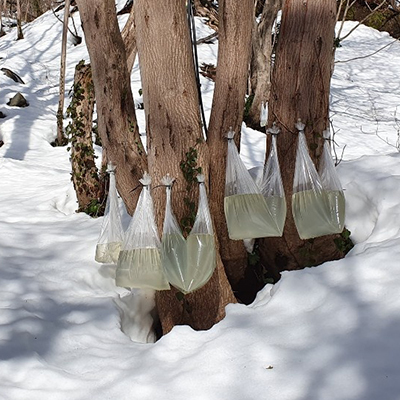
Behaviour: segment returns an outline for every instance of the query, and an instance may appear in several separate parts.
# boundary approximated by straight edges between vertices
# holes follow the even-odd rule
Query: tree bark
[[[135,24],[134,11],[133,6],[130,12],[129,17],[121,33],[125,48],[127,63],[128,72],[131,73],[135,60],[137,52],[136,41],[136,33]]]
[[[251,32],[253,20],[253,0],[247,0],[238,1],[232,0],[221,0],[219,4],[219,45],[215,86],[207,142],[210,153],[210,208],[215,220],[216,230],[221,246],[221,256],[229,279],[234,288],[244,276],[247,260],[247,255],[242,241],[233,241],[229,239],[224,214],[224,194],[226,167],[227,141],[225,137],[231,126],[235,130],[237,143],[239,141],[244,107],[251,45]]]
[[[57,115],[57,135],[56,144],[59,146],[66,145],[67,140],[64,134],[64,129],[63,125],[64,115],[65,89],[65,82],[66,60],[66,49],[67,45],[68,25],[70,4],[70,0],[65,0],[63,28],[62,37],[61,55],[60,68],[59,91],[59,99]]]
[[[307,0],[286,0],[283,7],[282,18],[273,74],[269,108],[269,123],[276,122],[281,129],[278,139],[278,151],[284,187],[287,199],[288,209],[286,224],[282,238],[267,238],[260,241],[261,260],[274,275],[283,270],[297,269],[335,259],[344,256],[336,249],[333,239],[339,235],[331,235],[308,240],[301,240],[297,233],[291,210],[291,201],[298,135],[294,125],[299,117],[306,126],[305,132],[313,160],[317,162],[322,150],[323,141],[322,132],[328,125],[329,99],[332,53],[336,12],[336,0],[326,0],[315,1]]]
[[[3,0],[0,0],[0,37],[4,36],[5,34],[3,27],[2,19],[3,13]]]
[[[100,180],[95,162],[95,156],[93,148],[92,133],[92,123],[95,97],[91,69],[90,63],[86,65],[81,61],[76,67],[75,72],[73,94],[71,102],[68,108],[68,113],[72,120],[67,128],[71,145],[71,153],[72,179],[77,197],[79,207],[78,211],[83,211],[91,215],[98,215],[101,207],[101,200],[104,194],[104,190]]]
[[[24,36],[22,30],[22,16],[20,0],[17,0],[16,5],[17,3],[17,40],[24,39]]]
[[[260,19],[260,23],[254,20],[252,38],[252,53],[250,67],[250,96],[252,96],[252,101],[246,121],[247,125],[255,129],[260,129],[260,115],[261,103],[268,101],[270,92],[271,82],[271,58],[273,49],[272,36],[272,30],[277,14],[280,9],[282,4],[282,0],[266,0],[263,9]]]
[[[173,192],[173,208],[178,220],[191,217],[192,211],[184,205],[190,203],[195,210],[197,202],[197,185],[194,181],[199,167],[207,177],[209,162],[207,148],[202,135],[197,91],[189,32],[186,14],[185,0],[135,0],[134,8],[137,32],[137,45],[140,62],[146,124],[149,168],[153,181],[156,185],[167,172],[176,179]],[[176,290],[158,292],[156,298],[159,315],[164,333],[169,332],[175,324],[188,324],[195,329],[208,329],[225,315],[225,306],[235,300],[223,269],[222,263],[218,259],[216,271],[210,281],[200,290],[186,296],[183,302],[176,297]],[[165,197],[164,190],[158,189],[154,194],[156,217],[160,232],[164,215]],[[184,177],[182,166],[189,169]]]
[[[136,119],[135,110],[130,81],[130,75],[127,68],[126,54],[117,20],[114,0],[105,0],[100,2],[92,0],[77,0],[89,53],[95,87],[99,133],[109,161],[116,165],[116,178],[118,191],[123,199],[129,213],[133,212],[139,192],[131,192],[138,185],[139,181],[147,167],[147,161],[145,152],[141,142]]]

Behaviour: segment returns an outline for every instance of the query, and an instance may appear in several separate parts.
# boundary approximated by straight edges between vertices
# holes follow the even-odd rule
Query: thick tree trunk
[[[197,204],[197,185],[194,178],[199,167],[208,176],[208,156],[202,133],[200,120],[198,98],[185,4],[185,0],[135,0],[134,6],[137,34],[137,45],[141,68],[142,84],[146,122],[149,168],[154,183],[158,184],[163,176],[168,173],[176,179],[173,194],[173,208],[178,220],[191,217],[193,211],[184,206],[188,203]],[[225,315],[224,307],[235,300],[227,280],[220,259],[213,277],[203,288],[185,297],[185,301],[179,301],[174,290],[158,292],[156,297],[158,310],[164,334],[177,324],[188,324],[195,329],[208,329]],[[161,230],[164,213],[165,201],[164,189],[159,188],[154,194],[155,208],[158,225]],[[188,173],[184,176],[182,167],[186,168]],[[191,309],[188,313],[188,304]]]
[[[129,17],[121,33],[125,48],[127,63],[128,72],[131,72],[134,64],[137,52],[136,43],[136,33],[135,24],[134,11],[132,6]]]
[[[239,141],[243,114],[251,45],[251,32],[253,20],[253,0],[224,0],[219,2],[219,46],[215,87],[207,141],[210,152],[210,207],[215,220],[216,229],[221,246],[221,256],[229,279],[234,288],[244,276],[247,260],[247,254],[243,245],[242,241],[231,241],[228,236],[224,213],[224,195],[227,147],[226,135],[231,126],[237,133],[236,139]]]
[[[133,212],[139,192],[130,192],[139,184],[139,180],[147,168],[146,154],[142,145],[137,125],[134,105],[124,45],[118,25],[115,8],[115,2],[111,0],[105,0],[100,2],[92,0],[77,0],[90,57],[95,88],[98,120],[98,127],[103,146],[109,160],[116,165],[116,178],[118,190],[124,201],[129,213]]]
[[[66,60],[66,49],[67,45],[68,25],[70,4],[70,0],[65,0],[63,28],[62,37],[61,55],[60,68],[59,91],[59,98],[57,116],[57,133],[56,144],[59,146],[66,145],[67,140],[64,134],[64,129],[63,125],[64,115],[65,89],[65,82]]]
[[[339,258],[343,255],[337,250],[333,240],[337,235],[331,235],[303,241],[298,237],[291,210],[291,201],[298,135],[294,125],[299,117],[306,125],[305,131],[312,157],[316,163],[321,153],[323,143],[322,132],[328,125],[329,99],[332,53],[336,12],[336,0],[313,1],[309,0],[286,0],[283,7],[282,19],[273,75],[269,107],[269,123],[276,122],[281,129],[278,139],[278,151],[283,181],[288,207],[287,218],[283,238],[268,238],[260,241],[260,246],[262,262],[273,272],[277,274],[282,270],[302,268],[306,266],[317,265],[325,261]]]
[[[271,59],[273,47],[272,38],[272,30],[277,14],[281,7],[282,0],[266,0],[263,9],[260,19],[260,23],[254,20],[252,38],[252,52],[250,68],[250,96],[252,96],[252,101],[246,121],[247,124],[255,129],[260,129],[260,115],[261,103],[268,101],[269,97],[271,82]]]
[[[79,207],[78,211],[83,211],[91,215],[98,215],[99,210],[104,191],[102,187],[95,162],[95,156],[93,148],[92,135],[92,124],[94,104],[94,89],[90,64],[86,65],[81,61],[76,67],[75,72],[73,94],[71,102],[68,108],[68,113],[72,120],[68,126],[67,130],[71,146],[72,179],[77,197]]]
[[[17,40],[23,39],[24,37],[22,30],[22,16],[20,0],[17,0]]]

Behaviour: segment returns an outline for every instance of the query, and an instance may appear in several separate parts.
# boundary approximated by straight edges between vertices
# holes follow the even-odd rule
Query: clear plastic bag
[[[323,134],[325,139],[322,156],[321,157],[319,167],[319,173],[323,189],[325,193],[330,213],[330,217],[333,227],[336,226],[337,233],[342,232],[344,228],[345,216],[345,200],[344,193],[332,158],[330,142],[330,132],[328,128]]]
[[[168,281],[175,287],[183,292],[188,285],[186,275],[187,251],[186,241],[175,217],[172,210],[171,200],[172,190],[174,179],[167,175],[161,182],[166,188],[166,203],[162,239],[162,264]]]
[[[163,178],[162,182],[166,187],[167,198],[162,240],[162,261],[167,278],[172,285],[185,294],[195,291],[208,282],[215,268],[215,242],[210,214],[208,206],[207,197],[204,185],[204,176],[199,175],[198,178],[200,184],[199,191],[199,205],[194,225],[186,240],[184,238],[172,210],[171,203],[171,191],[173,179],[168,176]]]
[[[118,261],[116,273],[116,282],[117,286],[132,288],[148,288],[158,290],[167,290],[170,288],[162,267],[161,260],[161,245],[154,217],[153,203],[150,191],[151,178],[146,172],[140,181],[143,186],[136,208],[129,226],[127,230]]]
[[[95,256],[95,260],[100,263],[109,263],[116,264],[117,262],[124,236],[124,233],[121,221],[121,217],[118,205],[118,198],[115,177],[115,167],[110,164],[108,167],[109,177],[109,190],[107,199],[105,212],[100,235],[96,248]]]
[[[304,129],[305,125],[298,121],[295,127],[299,130],[298,145],[296,159],[294,180],[293,184],[292,207],[292,212],[298,233],[301,239],[307,239],[334,233],[337,233],[337,229],[332,222],[327,200],[326,194],[324,190],[318,173],[313,163],[309,154]]]
[[[272,135],[270,152],[264,169],[263,179],[260,185],[261,191],[267,203],[272,218],[269,224],[275,229],[276,235],[273,236],[282,236],[286,218],[287,207],[278,158],[277,147],[277,136],[280,131],[275,125],[266,132]]]
[[[190,275],[188,291],[193,291],[198,289],[205,285],[211,277],[216,267],[216,257],[215,240],[211,216],[209,208],[204,180],[204,175],[198,175],[197,179],[199,183],[199,201],[197,213],[193,227],[187,238],[187,254],[188,272]]]
[[[268,119],[268,105],[267,101],[264,105],[264,102],[261,103],[260,120],[260,125],[261,127],[265,127],[267,125]]]
[[[224,206],[225,216],[228,230],[229,238],[235,240],[257,238],[269,236],[279,236],[274,225],[271,225],[272,215],[261,191],[254,181],[240,158],[237,148],[233,140],[234,133],[231,129],[228,133],[228,147],[226,175]]]

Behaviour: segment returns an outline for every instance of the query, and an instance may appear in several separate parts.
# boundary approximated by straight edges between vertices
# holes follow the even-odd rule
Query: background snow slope
[[[277,285],[265,287],[251,306],[229,305],[224,320],[206,332],[196,332],[185,326],[179,326],[156,343],[138,343],[131,340],[152,341],[147,313],[152,293],[139,295],[114,286],[115,267],[94,262],[94,251],[102,220],[75,213],[76,201],[70,180],[70,166],[66,148],[52,148],[49,143],[55,138],[61,25],[50,12],[25,27],[25,40],[15,42],[13,32],[0,39],[1,66],[11,68],[21,76],[26,85],[17,84],[0,74],[0,110],[7,114],[0,127],[5,144],[0,151],[0,398],[6,400],[166,399],[219,400],[277,399],[282,400],[400,400],[400,349],[398,344],[400,331],[400,253],[400,153],[378,137],[376,132],[393,144],[397,141],[396,106],[400,106],[400,43],[395,43],[373,56],[337,64],[332,82],[332,113],[339,153],[346,144],[343,160],[338,168],[346,192],[348,225],[356,245],[345,259],[302,271],[285,272]],[[372,53],[393,40],[386,34],[360,26],[337,51],[337,60],[346,60]],[[248,167],[261,165],[265,151],[263,135],[244,127],[243,156]],[[67,89],[71,87],[75,63],[88,56],[84,46],[68,46]],[[12,109],[4,104],[17,91],[21,91],[31,104],[26,109]],[[200,45],[200,61],[215,62],[217,45]],[[202,78],[206,112],[210,109],[213,84]],[[134,96],[141,85],[137,64],[132,79]],[[198,37],[207,36],[208,28],[199,25]],[[143,133],[143,111],[138,111],[138,119]]]

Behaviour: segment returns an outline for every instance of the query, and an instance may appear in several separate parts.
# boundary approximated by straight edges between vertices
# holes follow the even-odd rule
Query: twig
[[[386,0],[383,0],[373,11],[360,21],[359,21],[357,25],[350,30],[344,37],[340,38],[339,34],[338,36],[338,41],[340,42],[344,40],[346,38],[357,28],[362,24],[380,9],[386,2]],[[353,3],[354,5],[354,2]]]
[[[364,56],[361,56],[346,60],[341,60],[335,61],[335,65],[337,63],[343,63],[366,58],[374,55],[388,47],[395,43],[397,41],[399,41],[399,39],[394,39],[393,41],[387,44],[374,52]]]
[[[52,10],[52,11],[55,17],[62,23],[63,23],[63,22],[56,13],[53,7]],[[72,36],[76,37],[78,36],[77,31],[76,34],[73,33],[69,27],[68,25],[68,30],[71,34]],[[76,31],[76,29],[75,24],[73,19],[72,17],[73,23],[75,30]]]
[[[218,37],[218,32],[215,32],[203,38],[199,39],[196,41],[196,45],[202,44],[214,39]]]

